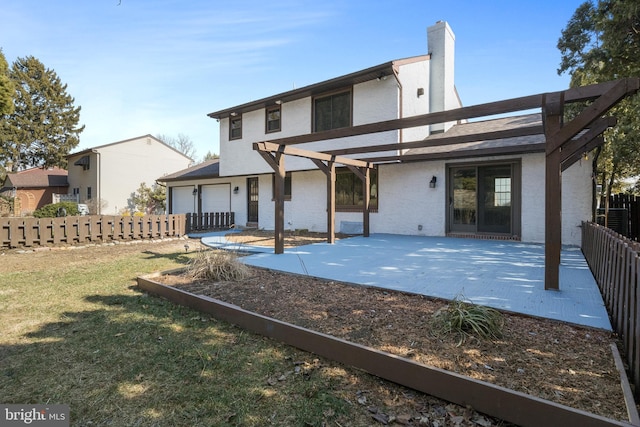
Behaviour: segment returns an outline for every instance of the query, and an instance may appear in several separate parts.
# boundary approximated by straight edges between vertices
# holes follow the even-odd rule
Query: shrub
[[[75,202],[61,202],[58,203],[46,205],[39,209],[33,212],[33,216],[37,218],[51,218],[56,217],[59,209],[63,207],[66,211],[66,214],[70,216],[78,215],[79,213],[77,205]]]
[[[433,316],[433,322],[434,330],[437,335],[455,335],[458,339],[458,346],[465,342],[468,337],[472,336],[481,339],[487,339],[492,340],[501,338],[504,324],[504,320],[502,314],[498,311],[489,307],[474,304],[464,301],[462,296],[458,296],[446,306],[438,310]]]
[[[212,251],[199,251],[192,260],[187,268],[187,274],[195,279],[203,279],[219,281],[233,281],[242,280],[250,276],[250,272],[249,268],[238,260],[237,254],[227,251],[216,250]]]

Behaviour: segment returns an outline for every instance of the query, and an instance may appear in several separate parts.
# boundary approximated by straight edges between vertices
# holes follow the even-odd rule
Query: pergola
[[[438,146],[452,146],[456,144],[544,134],[545,138],[545,290],[559,290],[559,274],[561,243],[561,173],[581,158],[583,153],[588,152],[603,144],[602,132],[616,124],[616,119],[604,115],[620,101],[640,90],[640,78],[628,78],[619,80],[560,91],[533,95],[444,111],[261,142],[254,143],[253,147],[275,171],[275,254],[284,253],[284,207],[285,155],[309,158],[327,177],[327,243],[335,243],[335,194],[336,164],[343,165],[352,170],[363,182],[363,235],[369,237],[369,183],[370,171],[378,164],[433,160],[439,157],[435,154],[405,152],[410,149]],[[297,148],[292,145],[402,129],[517,112],[532,109],[541,109],[543,125],[449,137],[445,136],[434,141],[425,140],[350,148],[319,152]],[[490,147],[473,150],[473,156],[484,156],[522,153],[522,147]],[[574,118],[566,122],[564,116],[565,104],[585,102],[586,107]],[[394,150],[397,154],[357,159],[358,154],[379,153]],[[457,150],[456,157],[464,157],[467,153],[463,150]]]

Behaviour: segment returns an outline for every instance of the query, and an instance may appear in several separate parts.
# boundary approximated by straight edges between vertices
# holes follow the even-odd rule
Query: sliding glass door
[[[519,195],[515,192],[519,186],[514,184],[519,181],[519,164],[509,163],[505,164],[457,166],[449,168],[449,232],[512,234],[519,234],[519,221],[514,220],[520,217],[518,205]]]

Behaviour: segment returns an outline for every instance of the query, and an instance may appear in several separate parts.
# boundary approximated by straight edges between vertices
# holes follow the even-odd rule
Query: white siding
[[[447,193],[446,163],[441,161],[401,164],[379,166],[379,211],[370,215],[370,229],[372,233],[386,233],[411,235],[442,236],[446,235]],[[285,229],[306,229],[322,232],[326,231],[326,178],[319,170],[292,174],[292,201],[285,201]],[[527,242],[544,243],[545,237],[544,202],[544,153],[521,156],[521,240]],[[591,162],[578,162],[563,173],[562,216],[562,243],[568,245],[580,245],[580,226],[581,221],[591,218],[591,188],[590,184]],[[270,230],[274,229],[274,207],[271,191],[271,175],[265,175],[260,178],[260,227]],[[362,222],[362,212],[336,212],[336,230],[340,229],[341,221]],[[487,161],[514,160],[510,157],[489,157],[466,160],[473,163]],[[436,188],[429,188],[429,182],[434,175],[437,179]]]
[[[80,156],[70,158],[69,175],[70,188],[80,187],[81,201],[97,206],[99,199],[100,209],[91,213],[112,214],[118,214],[126,209],[132,211],[134,208],[131,197],[143,182],[148,186],[152,186],[158,178],[173,172],[189,167],[190,159],[149,135],[98,147],[90,155],[91,159],[90,170],[83,171],[81,166],[72,165]],[[93,202],[85,200],[87,187],[91,187]]]

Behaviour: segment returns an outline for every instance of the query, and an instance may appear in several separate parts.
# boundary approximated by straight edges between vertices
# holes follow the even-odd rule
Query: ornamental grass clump
[[[246,279],[251,275],[249,267],[239,261],[237,254],[227,251],[215,250],[213,251],[201,251],[196,254],[187,267],[187,274],[194,279],[221,281],[236,281]]]
[[[470,337],[474,337],[479,339],[496,340],[502,338],[502,334],[504,323],[503,315],[498,311],[489,307],[478,305],[466,301],[460,296],[458,296],[446,306],[438,310],[433,316],[433,320],[434,330],[437,335],[452,335],[458,337],[458,346],[462,344]]]

